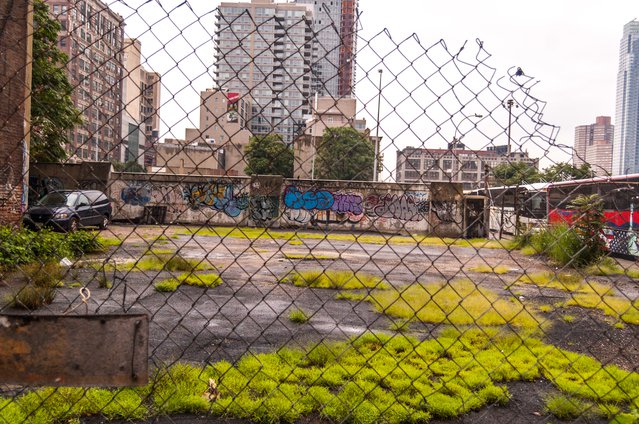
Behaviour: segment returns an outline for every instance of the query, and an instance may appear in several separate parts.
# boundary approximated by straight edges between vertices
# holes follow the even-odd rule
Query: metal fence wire
[[[561,162],[573,148],[556,144],[558,128],[543,121],[544,102],[534,96],[536,80],[521,68],[497,69],[480,39],[452,48],[443,41],[425,42],[414,35],[397,40],[387,31],[363,31],[356,0],[222,3],[214,11],[207,2],[10,0],[0,3],[0,224],[0,340],[0,423],[197,422],[201,421],[402,423],[453,420],[460,422],[638,422],[639,395],[636,239],[633,223],[637,181],[630,177],[592,178],[603,171]]]

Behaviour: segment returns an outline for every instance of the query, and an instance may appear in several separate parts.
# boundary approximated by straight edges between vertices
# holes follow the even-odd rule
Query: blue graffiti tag
[[[249,205],[249,200],[246,194],[234,195],[234,187],[230,184],[224,185],[216,183],[208,183],[206,184],[194,184],[184,187],[183,192],[183,197],[189,204],[191,208],[196,209],[204,207],[208,207],[221,211],[232,217],[238,217],[242,211],[247,209]]]
[[[284,203],[287,208],[293,209],[316,210],[326,210],[330,209],[334,202],[334,197],[329,191],[315,190],[309,190],[302,193],[296,186],[290,186],[286,188],[284,198]]]

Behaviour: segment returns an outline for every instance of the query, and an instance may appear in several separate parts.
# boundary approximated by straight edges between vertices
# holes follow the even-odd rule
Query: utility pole
[[[378,94],[377,116],[376,129],[376,133],[374,143],[374,153],[373,176],[373,181],[378,181],[378,167],[379,145],[379,137],[380,115],[381,98],[382,88],[382,78],[383,70],[378,68],[379,77]]]

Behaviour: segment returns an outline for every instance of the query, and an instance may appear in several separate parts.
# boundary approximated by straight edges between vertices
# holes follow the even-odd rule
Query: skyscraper
[[[296,3],[313,5],[313,29],[316,35],[313,40],[312,71],[311,90],[320,96],[341,97],[347,97],[353,94],[356,44],[356,36],[357,0],[295,0]]]
[[[573,153],[573,165],[578,168],[587,162],[590,166],[592,171],[598,176],[610,175],[612,166],[612,146],[614,127],[611,123],[611,118],[607,116],[598,116],[594,124],[577,126],[575,129],[575,137]]]
[[[218,9],[215,34],[216,48],[216,79],[219,90],[237,93],[248,98],[252,106],[250,128],[253,134],[279,134],[288,144],[304,129],[304,116],[310,113],[311,81],[310,65],[312,54],[312,6],[292,3],[276,3],[272,0],[251,0],[251,2],[221,3]]]
[[[612,171],[613,175],[619,175],[639,172],[639,21],[633,20],[624,26],[620,47],[619,70],[617,80],[616,105],[616,116],[613,149],[613,163]]]

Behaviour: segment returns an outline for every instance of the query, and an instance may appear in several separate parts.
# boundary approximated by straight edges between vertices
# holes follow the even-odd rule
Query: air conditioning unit
[[[214,145],[215,143],[215,139],[213,138],[206,138],[205,140],[207,144]]]

